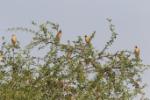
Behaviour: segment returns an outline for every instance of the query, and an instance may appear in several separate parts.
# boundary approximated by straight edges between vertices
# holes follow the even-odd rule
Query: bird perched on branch
[[[85,36],[85,40],[86,44],[90,44],[91,41],[91,37],[86,35]]]
[[[59,30],[56,35],[56,41],[60,41],[60,39],[62,35],[62,32],[63,31]]]
[[[96,31],[95,31],[90,35],[92,36],[89,36],[85,35],[85,40],[86,44],[90,44],[92,39],[95,35]]]
[[[13,46],[15,46],[17,42],[17,38],[15,34],[13,34],[11,38],[11,43],[12,41]]]
[[[134,51],[135,57],[136,59],[140,59],[140,48],[137,47],[139,46],[135,46]]]

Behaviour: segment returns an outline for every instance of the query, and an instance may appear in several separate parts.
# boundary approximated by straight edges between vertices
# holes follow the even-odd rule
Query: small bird
[[[89,43],[90,45],[91,39],[92,38],[86,35],[85,36],[85,41],[88,45]]]
[[[60,41],[60,39],[62,35],[62,31],[60,29],[56,35],[56,40],[59,41]]]
[[[15,34],[13,34],[11,38],[11,43],[12,41],[13,46],[15,46],[17,41],[17,38]]]
[[[140,59],[140,48],[137,47],[139,46],[135,46],[134,50],[135,58]]]

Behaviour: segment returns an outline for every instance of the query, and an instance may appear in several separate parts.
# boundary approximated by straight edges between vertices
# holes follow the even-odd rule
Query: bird
[[[86,44],[90,44],[91,40],[91,37],[90,37],[86,35],[85,36],[85,40]]]
[[[11,41],[13,45],[14,46],[15,46],[17,42],[17,38],[15,34],[12,34]]]
[[[135,46],[134,51],[135,57],[136,59],[140,59],[140,48],[137,46]]]
[[[56,40],[59,41],[60,41],[60,39],[62,35],[62,31],[60,30],[59,30],[56,35]]]

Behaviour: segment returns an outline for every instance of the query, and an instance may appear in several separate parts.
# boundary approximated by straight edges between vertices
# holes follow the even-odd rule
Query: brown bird
[[[136,45],[134,49],[135,58],[140,59],[140,47],[139,49]]]
[[[91,39],[92,38],[86,35],[85,36],[85,41],[88,45],[89,43],[90,45]]]
[[[60,39],[62,35],[62,31],[60,29],[56,35],[56,40],[59,41],[60,41]]]
[[[17,39],[16,35],[14,33],[11,38],[11,41],[14,46],[16,45]]]

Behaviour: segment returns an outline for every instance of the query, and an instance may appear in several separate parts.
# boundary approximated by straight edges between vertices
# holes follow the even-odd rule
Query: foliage
[[[66,43],[62,43],[61,41],[57,41],[55,36],[60,29],[58,24],[53,23],[48,21],[39,25],[33,21],[32,25],[36,27],[36,30],[28,28],[19,27],[15,28],[9,28],[8,31],[13,31],[15,30],[28,32],[34,34],[31,42],[24,47],[21,47],[19,40],[14,48],[12,44],[5,42],[5,38],[3,38],[1,46],[2,58],[0,65],[0,99],[3,100],[130,100],[139,95],[144,95],[143,89],[146,85],[142,83],[141,76],[144,70],[149,67],[143,64],[142,65],[142,60],[137,60],[134,55],[133,51],[123,50],[117,51],[114,53],[108,52],[109,46],[110,48],[117,36],[117,34],[115,31],[115,26],[112,24],[110,19],[108,19],[110,31],[111,31],[112,35],[110,39],[106,44],[102,50],[96,50],[92,44],[86,44],[83,37],[79,36],[76,41],[69,41]],[[32,52],[38,52],[36,51],[44,53],[41,55],[33,55]],[[91,41],[94,37],[96,32],[93,32],[91,36]]]

